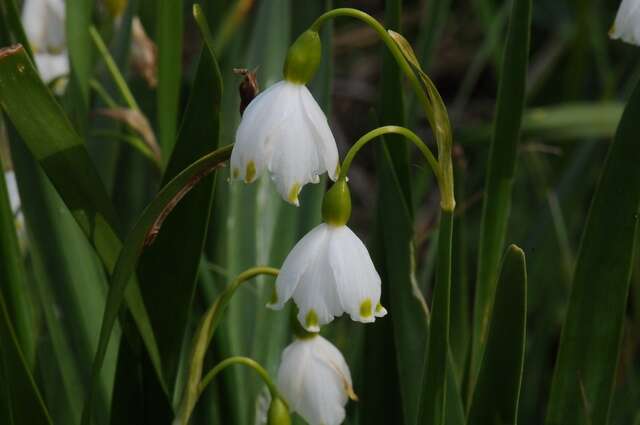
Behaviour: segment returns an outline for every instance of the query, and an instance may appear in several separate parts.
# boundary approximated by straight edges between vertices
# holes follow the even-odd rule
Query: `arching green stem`
[[[421,104],[434,134],[438,145],[438,161],[441,172],[437,175],[441,194],[441,208],[445,211],[451,212],[455,207],[453,184],[453,173],[451,155],[452,150],[449,125],[443,103],[433,84],[422,70],[412,49],[403,37],[396,33],[387,31],[375,18],[359,10],[350,8],[339,8],[327,12],[322,15],[311,25],[310,30],[319,31],[323,24],[330,19],[342,16],[352,17],[366,23],[376,32],[387,47],[409,81]]]
[[[280,395],[276,386],[271,379],[267,371],[257,362],[251,358],[239,356],[235,356],[226,359],[220,362],[207,373],[200,384],[199,389],[200,392],[204,391],[209,383],[216,377],[216,375],[227,367],[235,364],[239,364],[247,366],[253,369],[261,378],[267,386],[273,399],[277,398],[282,398]]]
[[[441,169],[436,159],[426,144],[422,140],[422,139],[409,129],[399,126],[390,125],[377,128],[368,132],[364,135],[350,148],[345,157],[340,170],[339,179],[343,179],[347,176],[351,163],[356,155],[364,145],[380,136],[387,134],[398,134],[403,136],[415,145],[424,156],[435,175],[440,181]]]
[[[365,23],[374,29],[388,48],[402,70],[409,80],[423,106],[428,117],[432,116],[432,108],[427,96],[422,87],[421,83],[412,68],[395,42],[384,27],[373,17],[359,10],[351,8],[338,8],[329,11],[318,17],[314,23],[310,26],[310,30],[319,31],[325,22],[336,17],[343,16],[351,17],[359,20]]]
[[[201,384],[202,370],[205,356],[216,328],[219,323],[224,312],[235,292],[243,283],[259,275],[265,275],[278,276],[279,270],[275,268],[263,266],[258,266],[246,270],[238,275],[234,280],[217,298],[202,318],[195,334],[189,367],[188,377],[179,411],[180,424],[186,425],[201,393],[206,384]],[[214,374],[210,379],[213,379]]]

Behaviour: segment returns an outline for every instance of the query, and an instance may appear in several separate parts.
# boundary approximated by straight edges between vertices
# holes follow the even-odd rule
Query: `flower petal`
[[[323,161],[323,170],[319,173],[326,171],[331,179],[335,181],[337,177],[338,169],[338,152],[335,140],[328,124],[326,116],[309,91],[305,86],[300,95],[306,119],[312,130],[319,155]]]
[[[42,79],[45,83],[49,83],[56,78],[65,75],[69,74],[69,59],[66,51],[57,54],[41,53],[36,53],[35,58],[36,64]]]
[[[333,227],[330,233],[329,252],[329,261],[334,277],[342,307],[350,316],[352,320],[363,322],[374,322],[376,315],[376,310],[383,315],[381,310],[377,308],[380,300],[381,288],[381,281],[365,246],[359,238],[346,226]]]
[[[636,0],[623,0],[618,10],[614,24],[609,33],[610,37],[614,39],[620,39],[628,43],[636,45],[640,45],[640,2]]]
[[[267,306],[274,309],[281,309],[292,295],[298,286],[303,275],[317,257],[318,253],[322,249],[326,242],[327,236],[327,229],[323,225],[319,225],[303,237],[294,247],[285,260],[276,279],[275,289],[277,298],[274,302]]]
[[[317,335],[312,337],[296,340],[284,350],[280,367],[278,371],[278,385],[283,395],[293,410],[297,412],[311,425],[338,425],[344,421],[345,415],[344,405],[347,401],[347,387],[351,387],[351,378],[349,370],[341,353],[328,341],[321,336]]]
[[[242,179],[249,183],[255,180],[263,171],[271,156],[271,148],[267,142],[272,131],[281,124],[295,107],[295,93],[297,86],[287,82],[283,81],[273,85],[256,97],[246,108],[236,134],[235,142],[230,161],[232,179]]]
[[[271,159],[268,166],[269,171],[276,185],[278,191],[285,200],[298,206],[298,193],[305,184],[319,180],[318,175],[324,172],[324,167],[322,159],[319,155],[311,128],[307,123],[301,109],[296,109],[269,137],[269,143],[273,146]]]

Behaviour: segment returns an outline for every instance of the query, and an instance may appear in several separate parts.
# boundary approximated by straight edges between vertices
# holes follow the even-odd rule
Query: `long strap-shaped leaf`
[[[212,176],[201,183],[188,194],[172,212],[163,226],[163,230],[152,246],[143,253],[138,271],[142,293],[149,312],[150,318],[156,333],[168,387],[172,388],[181,351],[181,347],[188,320],[191,303],[195,291],[197,270],[208,227],[214,180]],[[203,46],[193,86],[184,114],[178,138],[162,183],[167,183],[183,169],[202,156],[218,147],[220,120],[220,106],[222,95],[222,81],[221,74],[209,41]],[[206,25],[205,17],[199,12],[198,19],[201,25]],[[172,321],[166,321],[166,311],[172,311]],[[176,244],[179,240],[181,254],[176,257]]]
[[[569,306],[562,332],[559,351],[553,378],[550,399],[546,421],[547,425],[574,424],[602,425],[607,423],[613,390],[616,366],[618,362],[633,259],[640,201],[640,144],[637,139],[640,134],[640,85],[637,85],[625,109],[614,140],[609,150],[603,172],[591,206],[581,245],[574,276]]]
[[[524,252],[515,245],[511,245],[504,256],[499,280],[496,290],[496,295],[486,347],[474,393],[467,424],[480,425],[517,424],[517,412],[523,368],[526,327],[526,293],[527,285],[526,266]]]
[[[0,292],[0,375],[0,386],[5,387],[0,389],[0,394],[8,395],[8,418],[0,418],[4,423],[13,424],[31,424],[35,425],[46,424],[52,424],[52,421],[25,359],[16,336],[2,292]]]
[[[39,77],[24,48],[18,45],[0,50],[0,102],[24,142],[56,188],[78,224],[96,250],[106,269],[112,272],[122,244],[116,234],[116,216],[104,186],[91,162],[83,141],[75,131],[61,109]],[[158,375],[162,378],[160,362],[156,341],[137,284],[133,284],[126,295],[128,304]]]
[[[512,185],[516,161],[516,148],[518,143],[523,112],[529,48],[532,0],[514,0],[512,8],[499,85],[493,139],[491,144],[485,190],[479,248],[478,269],[475,294],[472,347],[469,389],[473,388],[484,344],[486,340],[490,315],[497,283],[500,261],[505,240],[510,210]]]
[[[182,197],[202,179],[217,168],[230,157],[232,145],[227,145],[199,159],[180,173],[166,185],[146,208],[125,241],[117,262],[112,276],[100,334],[100,339],[92,371],[93,379],[90,400],[97,384],[97,377],[101,369],[111,333],[124,297],[125,291],[145,245],[151,243],[159,231],[163,221]],[[83,416],[83,423],[87,425],[92,403],[87,403]]]

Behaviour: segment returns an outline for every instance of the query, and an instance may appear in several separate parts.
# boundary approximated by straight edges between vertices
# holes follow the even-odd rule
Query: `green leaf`
[[[178,119],[178,112],[182,71],[183,5],[182,1],[156,1],[156,37],[158,48],[158,78],[156,114],[158,129],[158,137],[164,158],[168,158],[176,142],[176,134]]]
[[[76,221],[96,250],[107,271],[113,270],[121,245],[115,230],[117,221],[106,191],[89,157],[83,141],[74,130],[57,103],[39,77],[31,61],[22,47],[18,45],[0,50],[0,96],[2,106],[31,153],[43,169],[68,207]],[[158,375],[162,376],[157,346],[138,287],[136,282],[127,293],[127,302],[146,345]],[[98,374],[93,375],[97,385]],[[102,346],[104,356],[107,347]]]
[[[78,424],[85,395],[83,388],[87,388],[91,361],[97,345],[100,317],[95,314],[104,308],[107,280],[102,266],[82,231],[52,185],[15,132],[10,130],[11,153],[21,195],[21,205],[28,231],[28,245],[33,284],[44,323],[43,327],[46,332],[38,335],[40,340],[46,342],[46,351],[38,351],[38,365],[41,370],[50,370],[52,378],[43,380],[43,392],[47,402],[52,407],[50,412],[55,421],[72,424]],[[112,388],[116,348],[115,344],[107,354],[106,366],[101,376],[95,419],[97,423],[105,423],[99,418],[106,417]],[[65,311],[61,317],[59,311]]]
[[[85,134],[89,105],[89,85],[92,69],[92,46],[89,34],[94,2],[90,0],[68,0],[65,5],[66,21],[66,38],[69,55],[70,75],[68,88],[65,100],[71,111],[74,123],[81,134]]]
[[[0,289],[8,303],[9,317],[15,325],[16,334],[22,350],[31,365],[34,358],[35,350],[35,344],[33,333],[32,314],[22,255],[17,236],[17,225],[16,218],[12,210],[4,172],[0,168]]]
[[[492,142],[490,149],[480,234],[477,277],[475,294],[472,349],[471,356],[469,390],[473,389],[487,335],[489,321],[498,278],[500,257],[504,246],[511,203],[511,194],[516,162],[516,153],[519,137],[525,98],[525,90],[529,49],[532,0],[515,0],[512,7],[499,84]]]
[[[447,406],[448,378],[452,363],[449,352],[449,338],[451,283],[451,262],[454,213],[442,210],[438,238],[438,255],[436,269],[436,285],[434,290],[429,328],[429,335],[422,388],[421,409],[419,423],[447,424]]]
[[[192,302],[196,286],[197,270],[207,231],[214,186],[214,175],[205,179],[186,195],[167,218],[157,239],[142,254],[138,271],[143,297],[147,306],[152,324],[156,332],[166,379],[171,392],[173,387]],[[222,81],[219,68],[210,45],[202,50],[190,97],[186,107],[177,142],[163,179],[164,186],[184,168],[208,152],[213,151],[218,145],[222,91]],[[166,316],[169,311],[173,320],[167,322]],[[176,257],[176,249],[180,249],[180,256]]]
[[[115,324],[129,281],[135,270],[140,256],[146,246],[150,245],[158,234],[163,221],[179,201],[202,179],[212,172],[230,157],[232,145],[228,145],[202,157],[190,165],[165,185],[143,212],[125,241],[112,274],[100,335],[99,343],[93,366],[94,381],[92,385],[91,394],[95,391],[95,376],[100,372],[112,330]],[[86,425],[91,409],[91,401],[85,405],[84,421]]]
[[[523,369],[526,334],[526,304],[527,278],[524,251],[512,244],[507,250],[502,263],[499,281],[496,288],[495,300],[487,342],[478,377],[468,418],[468,423],[482,425],[513,424],[517,423],[517,413]]]
[[[591,205],[581,244],[574,275],[569,305],[561,336],[559,351],[555,367],[546,421],[547,425],[555,425],[568,423],[598,425],[607,423],[618,361],[634,253],[640,201],[640,146],[637,142],[637,136],[640,132],[640,123],[637,118],[640,111],[640,85],[636,87],[627,104],[613,142],[610,147],[601,177]]]
[[[3,378],[0,383],[3,388],[0,392],[3,392],[9,396],[7,411],[10,415],[6,418],[2,418],[4,423],[13,424],[31,424],[36,425],[53,423],[31,373],[27,362],[22,351],[13,326],[10,320],[9,312],[2,292],[0,292],[0,341],[0,374]]]

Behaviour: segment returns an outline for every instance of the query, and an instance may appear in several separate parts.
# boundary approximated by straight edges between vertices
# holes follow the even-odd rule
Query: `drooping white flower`
[[[34,52],[36,64],[43,80],[47,83],[69,72],[69,62],[67,50],[65,27],[65,4],[63,0],[25,0],[22,15],[22,21],[28,39]]]
[[[283,80],[273,85],[256,97],[245,110],[237,132],[230,162],[232,179],[242,179],[248,183],[252,182],[266,169],[275,183],[278,191],[285,200],[298,206],[298,195],[303,186],[309,182],[317,183],[321,174],[327,171],[332,180],[336,178],[338,163],[338,153],[335,141],[323,112],[305,85]]]
[[[609,32],[610,37],[614,39],[620,39],[628,43],[636,45],[640,45],[640,0],[622,0],[621,4],[618,10],[614,24]]]
[[[375,317],[383,317],[388,312],[380,305],[381,281],[364,244],[345,224],[339,226],[323,223],[313,229],[298,242],[285,260],[276,281],[275,300],[269,307],[280,310],[289,299],[293,298],[299,309],[298,319],[304,328],[312,332],[318,332],[320,326],[330,322],[345,312],[354,320],[366,323],[375,321]]]
[[[349,369],[344,358],[337,348],[319,334],[294,340],[283,352],[277,376],[278,388],[288,404],[290,409],[300,415],[311,425],[339,425],[345,420],[345,408],[348,398],[357,399],[352,389],[352,382]]]

